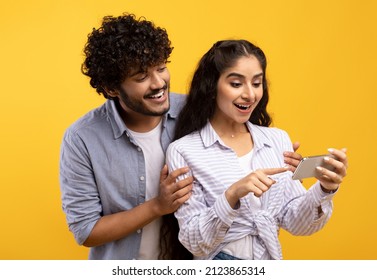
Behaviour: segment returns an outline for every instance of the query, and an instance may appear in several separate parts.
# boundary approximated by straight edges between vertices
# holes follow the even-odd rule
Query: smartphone
[[[325,154],[327,155],[322,155],[305,157],[301,160],[294,173],[293,174],[292,178],[293,180],[297,180],[305,178],[314,177],[318,171],[316,169],[317,166],[320,166],[329,170],[333,172],[334,168],[332,165],[328,164],[324,161],[324,157],[330,157],[334,158],[334,156],[330,154]]]

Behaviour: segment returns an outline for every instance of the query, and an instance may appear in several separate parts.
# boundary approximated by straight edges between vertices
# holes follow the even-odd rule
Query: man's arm
[[[177,177],[189,172],[187,168],[181,168],[168,174],[167,166],[164,166],[161,172],[160,181],[160,192],[158,196],[132,209],[101,217],[97,222],[83,245],[89,247],[97,246],[120,239],[130,234],[143,227],[155,219],[173,212],[191,196],[193,178],[189,177],[177,182],[176,181]]]

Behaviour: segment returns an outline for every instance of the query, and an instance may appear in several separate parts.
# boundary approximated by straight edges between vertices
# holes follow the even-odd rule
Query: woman
[[[218,41],[202,58],[194,74],[187,102],[180,115],[176,129],[175,141],[169,146],[167,153],[167,161],[170,171],[187,165],[195,179],[192,194],[188,201],[179,208],[175,214],[180,226],[179,241],[198,259],[282,259],[281,247],[278,238],[279,229],[283,228],[295,235],[310,235],[320,230],[328,221],[332,212],[332,198],[346,174],[347,162],[345,150],[328,149],[335,158],[326,158],[327,162],[336,169],[333,172],[323,168],[318,170],[317,181],[308,191],[299,181],[292,180],[292,174],[284,164],[283,151],[292,150],[291,142],[286,132],[276,128],[270,128],[271,118],[266,109],[269,97],[266,75],[266,57],[261,49],[246,40]]]

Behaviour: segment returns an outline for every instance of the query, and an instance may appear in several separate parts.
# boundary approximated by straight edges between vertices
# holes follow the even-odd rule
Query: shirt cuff
[[[313,186],[311,189],[313,200],[314,198],[315,204],[319,205],[325,202],[327,202],[331,201],[333,197],[338,190],[339,188],[333,192],[331,193],[327,193],[323,191],[319,181],[317,181]]]
[[[71,226],[70,229],[73,233],[76,241],[79,245],[83,245],[85,241],[86,241],[94,227],[98,220],[94,221],[92,221],[86,225],[82,226],[79,227],[78,225],[74,226]]]
[[[213,207],[216,214],[223,223],[224,223],[230,227],[237,215],[238,211],[233,209],[229,204],[227,200],[224,192],[216,201]]]

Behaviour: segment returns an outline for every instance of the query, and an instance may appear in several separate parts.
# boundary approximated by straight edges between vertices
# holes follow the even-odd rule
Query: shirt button
[[[140,176],[140,180],[143,181],[144,181],[145,177],[144,176]]]
[[[141,233],[141,229],[138,229],[137,232],[139,235]]]
[[[140,146],[139,148],[138,146],[137,149],[140,153],[141,149]]]

